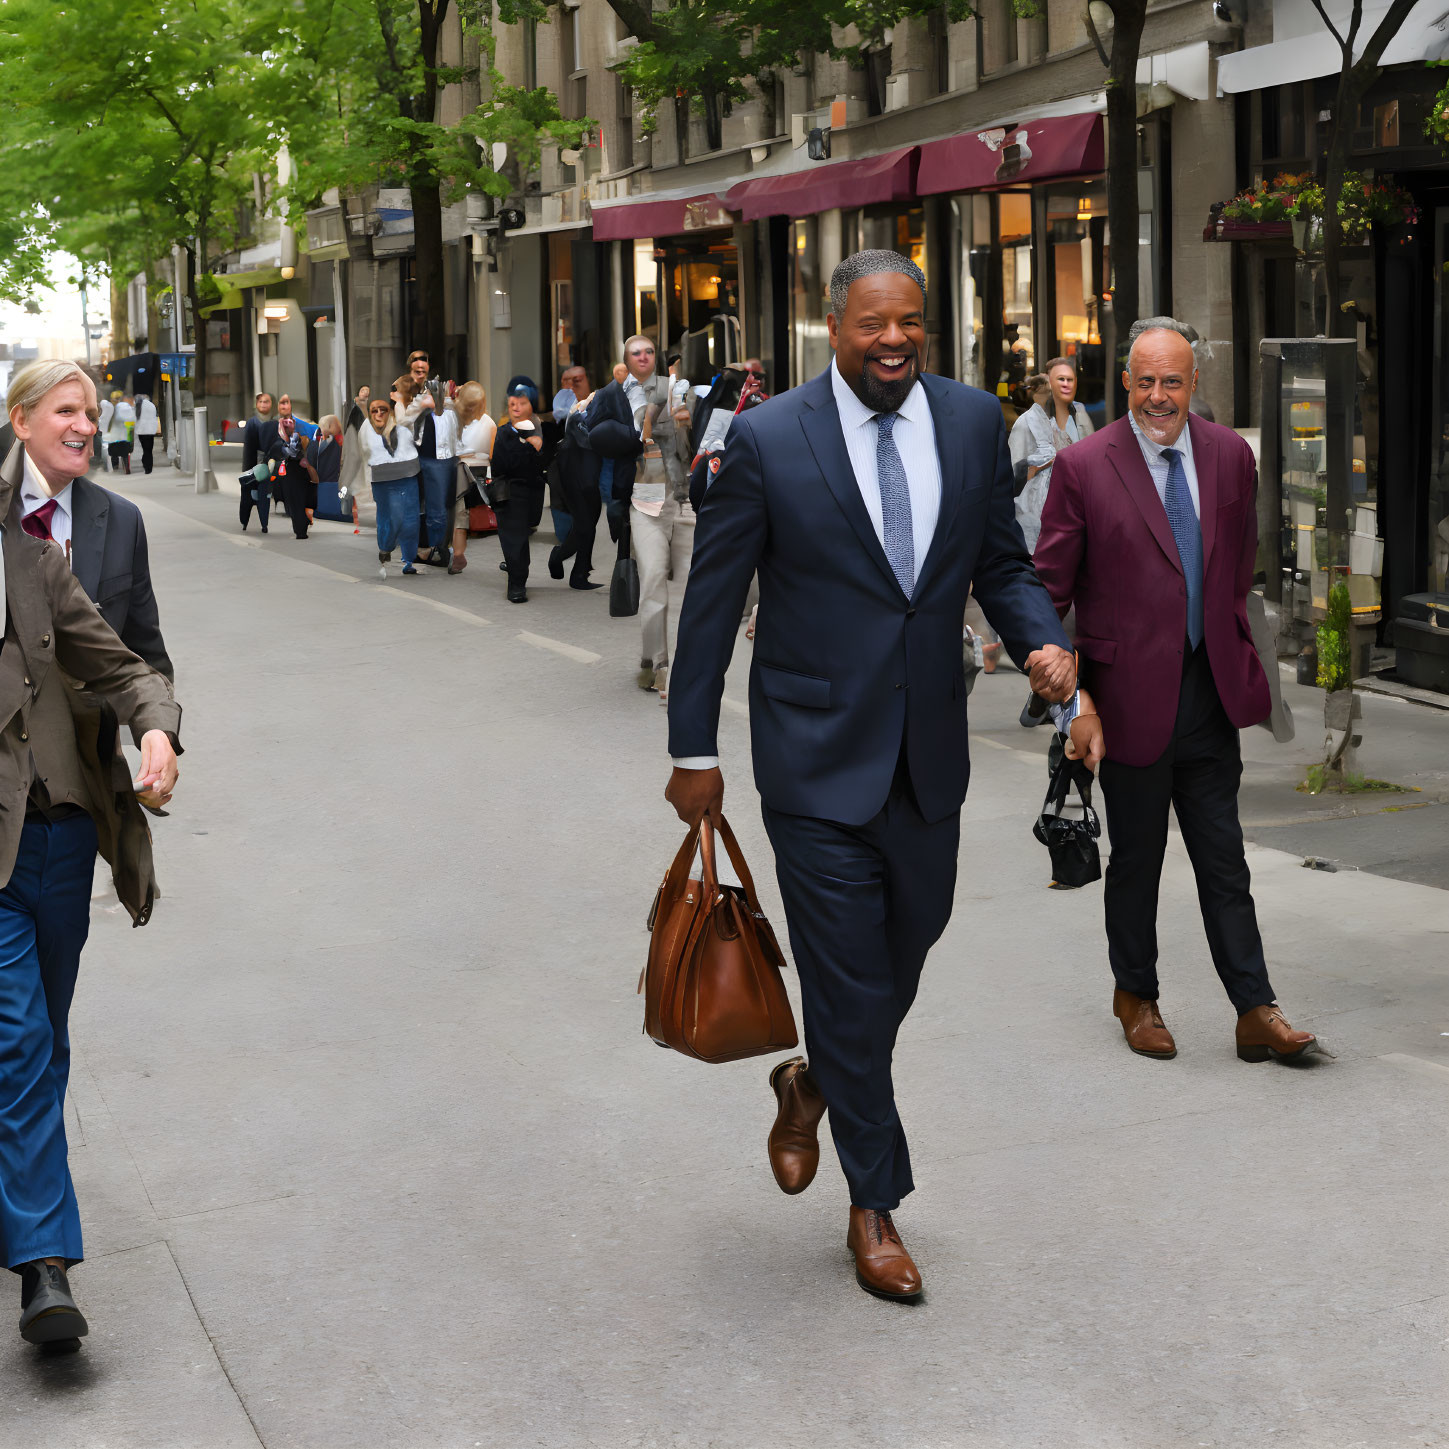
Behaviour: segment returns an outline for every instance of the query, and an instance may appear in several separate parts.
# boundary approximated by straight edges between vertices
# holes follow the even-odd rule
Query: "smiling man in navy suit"
[[[770,1077],[779,1104],[768,1152],[778,1184],[789,1194],[808,1187],[818,1164],[818,1124],[825,1111],[850,1192],[849,1242],[860,1286],[880,1297],[910,1301],[922,1293],[921,1277],[890,1217],[913,1185],[908,1150],[893,1094],[891,1060],[897,1032],[914,999],[925,957],[951,916],[969,758],[961,624],[971,589],[1040,694],[1069,707],[1076,687],[1073,658],[1051,601],[1038,581],[1013,514],[1013,479],[1000,406],[987,394],[926,373],[925,277],[908,257],[870,250],[845,259],[832,275],[829,332],[836,358],[827,373],[737,418],[701,510],[669,699],[672,775],[665,795],[688,823],[722,806],[717,730],[723,686],[751,578],[759,573],[760,601],[750,688],[753,759],[801,986],[808,1058],[781,1063]]]

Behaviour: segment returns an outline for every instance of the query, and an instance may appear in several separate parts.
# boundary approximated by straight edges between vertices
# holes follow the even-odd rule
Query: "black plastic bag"
[[[1052,775],[1041,813],[1032,832],[1049,849],[1054,885],[1060,888],[1078,888],[1102,877],[1098,844],[1101,829],[1098,817],[1090,802],[1093,776],[1084,763],[1063,756]],[[1083,810],[1083,819],[1067,819],[1062,813],[1069,792],[1075,785]]]

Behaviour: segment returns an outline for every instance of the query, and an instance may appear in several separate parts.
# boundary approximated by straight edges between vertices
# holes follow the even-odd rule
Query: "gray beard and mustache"
[[[867,407],[878,413],[894,412],[899,409],[919,379],[919,355],[913,348],[905,352],[909,362],[907,374],[898,382],[887,382],[879,379],[869,372],[869,358],[862,363],[858,395]]]

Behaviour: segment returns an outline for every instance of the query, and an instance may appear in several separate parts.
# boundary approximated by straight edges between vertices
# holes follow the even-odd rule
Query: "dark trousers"
[[[1173,735],[1163,755],[1150,766],[1134,767],[1107,760],[1101,766],[1101,782],[1111,845],[1104,890],[1109,959],[1118,987],[1153,1001],[1159,996],[1157,922],[1159,888],[1167,838],[1169,805],[1175,810],[1196,878],[1201,911],[1214,964],[1235,1009],[1240,1013],[1274,1001],[1256,918],[1237,807],[1237,794],[1242,772],[1239,735],[1222,708],[1204,647],[1187,658]]]
[[[150,435],[139,435],[138,440],[140,446],[144,473],[151,474],[153,470],[153,452],[155,441],[155,434]]]
[[[270,506],[270,483],[255,483],[248,481],[241,484],[240,519],[243,530],[248,526],[254,505],[252,494],[256,494],[255,506],[262,529],[267,530]]]
[[[301,466],[294,462],[288,462],[286,473],[281,481],[282,493],[285,509],[297,538],[307,538],[309,522],[306,512],[309,480]]]
[[[898,768],[888,800],[874,819],[859,827],[778,812],[765,805],[761,809],[773,849],[792,950],[800,981],[808,1062],[827,1104],[831,1132],[854,1206],[881,1211],[894,1209],[913,1186],[907,1142],[894,1100],[891,1063],[898,1030],[913,1003],[927,952],[944,931],[952,910],[960,832],[959,811],[932,825],[922,819],[904,769]]]
[[[95,825],[87,814],[53,821],[26,820],[15,866],[0,895],[0,1248],[6,1268],[51,1256],[75,1263],[83,1257],[80,1219],[68,1166],[63,1107],[70,1061],[67,1020],[82,950],[87,939],[97,836]]]
[[[593,568],[592,557],[598,520],[602,509],[602,498],[596,485],[590,480],[587,487],[578,487],[568,483],[565,488],[572,524],[562,542],[559,552],[560,562],[573,558],[570,581],[577,584],[586,583]]]
[[[544,489],[542,483],[525,483],[509,480],[510,497],[495,507],[500,545],[510,584],[520,586],[526,584],[531,560],[529,539],[541,516]]]

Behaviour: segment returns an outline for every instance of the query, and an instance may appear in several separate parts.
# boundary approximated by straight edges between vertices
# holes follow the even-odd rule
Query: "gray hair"
[[[79,364],[71,360],[48,359],[29,362],[15,371],[10,381],[5,403],[7,415],[18,408],[24,418],[45,396],[63,383],[77,379],[90,386],[94,393],[94,383]]]
[[[1193,326],[1167,315],[1159,315],[1137,320],[1129,330],[1127,341],[1127,352],[1129,367],[1132,349],[1140,338],[1149,331],[1162,330],[1174,333],[1188,342],[1192,350],[1195,367],[1197,361],[1199,334]]]
[[[867,276],[885,273],[901,274],[909,278],[920,288],[924,305],[926,294],[926,278],[920,267],[907,256],[891,250],[864,250],[844,258],[833,271],[830,282],[831,311],[838,321],[844,317],[849,291],[853,283]]]

